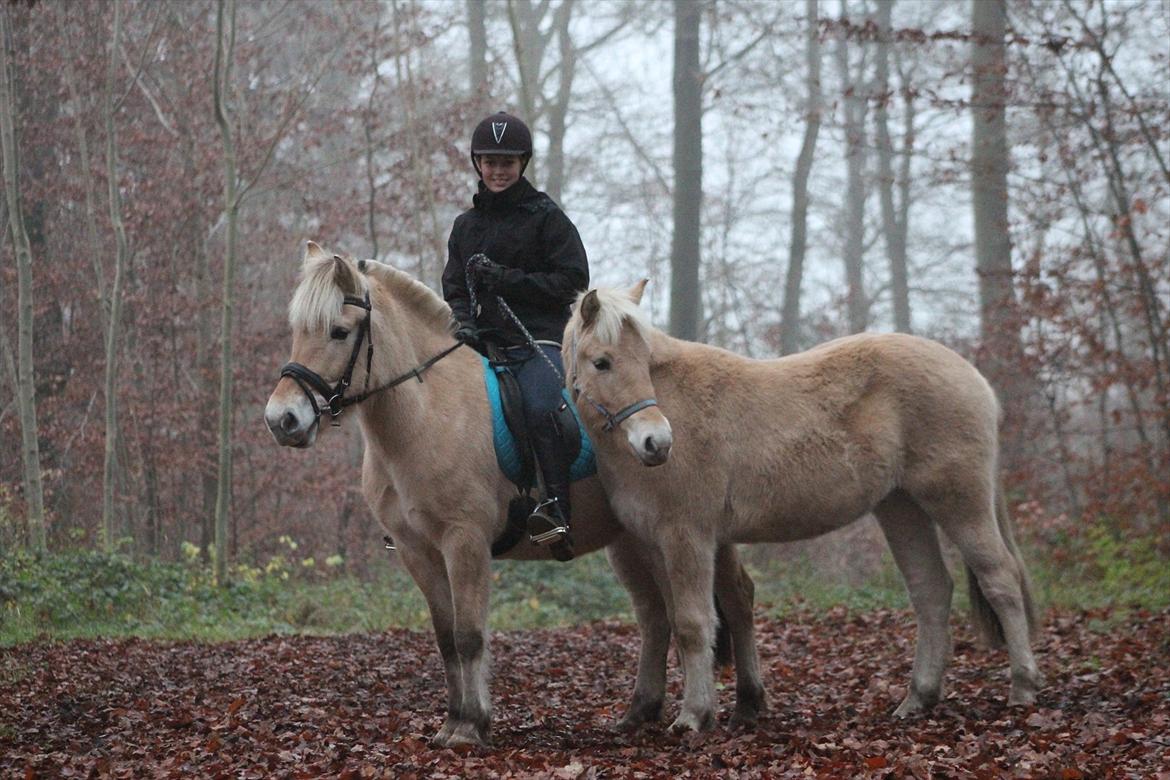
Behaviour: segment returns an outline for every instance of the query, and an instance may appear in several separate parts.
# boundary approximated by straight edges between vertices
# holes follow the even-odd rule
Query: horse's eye
[[[338,326],[331,329],[330,337],[335,340],[345,340],[349,334],[349,330],[343,327]]]
[[[611,361],[607,358],[602,357],[595,360],[593,362],[594,367],[599,371],[608,371],[611,367]]]

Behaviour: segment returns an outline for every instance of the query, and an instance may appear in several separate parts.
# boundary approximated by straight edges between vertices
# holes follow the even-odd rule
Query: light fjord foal
[[[905,335],[859,335],[835,340],[804,353],[774,360],[751,360],[715,347],[677,340],[651,327],[637,308],[646,281],[629,290],[593,290],[580,297],[565,333],[566,362],[581,414],[594,440],[600,474],[620,522],[654,549],[656,572],[666,593],[685,673],[684,709],[672,726],[679,730],[708,728],[712,723],[711,628],[714,621],[709,587],[717,544],[789,541],[813,537],[844,526],[872,511],[876,515],[905,581],[918,622],[918,638],[909,691],[894,713],[900,717],[928,708],[938,700],[951,648],[948,621],[953,584],[940,551],[936,528],[941,528],[957,546],[968,569],[976,627],[990,642],[1005,641],[1011,661],[1011,704],[1031,704],[1042,681],[1029,644],[1034,618],[1027,576],[1013,538],[998,478],[997,404],[990,386],[972,365],[939,343]],[[604,433],[610,414],[640,399],[657,400],[623,422],[624,437]],[[652,468],[631,468],[630,449]]]
[[[484,744],[490,736],[487,615],[490,584],[490,546],[505,526],[508,502],[516,491],[497,468],[480,357],[469,349],[457,349],[416,376],[411,372],[452,347],[450,308],[430,289],[390,266],[368,260],[358,263],[326,252],[309,241],[288,316],[293,333],[292,360],[300,367],[278,381],[265,410],[266,423],[279,444],[306,449],[314,444],[330,405],[315,399],[314,386],[328,392],[350,370],[342,404],[354,403],[365,445],[362,473],[362,491],[373,513],[395,540],[401,559],[426,598],[445,670],[448,689],[447,720],[432,741],[437,745]],[[665,669],[670,638],[662,594],[648,572],[645,547],[616,524],[597,477],[572,485],[576,522],[572,529],[578,554],[605,547],[614,571],[631,596],[643,638],[633,699],[618,727],[627,728],[660,717],[665,688]],[[751,618],[752,584],[730,545],[718,549],[717,597],[724,608],[735,651],[738,697],[736,718],[751,723],[764,703]],[[524,541],[503,557],[517,559],[549,559],[548,551]],[[404,381],[379,392],[396,378]]]

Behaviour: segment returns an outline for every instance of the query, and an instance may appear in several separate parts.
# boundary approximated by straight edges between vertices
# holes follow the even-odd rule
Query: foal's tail
[[[1024,610],[1030,636],[1034,639],[1039,625],[1034,601],[1032,596],[1030,579],[1014,537],[1014,525],[1009,511],[1001,482],[997,487],[995,511],[997,525],[1001,536],[1011,556],[1015,575],[1021,592]],[[977,634],[991,647],[1004,647],[1005,641],[1002,623],[982,590],[972,569],[966,566],[972,620]]]

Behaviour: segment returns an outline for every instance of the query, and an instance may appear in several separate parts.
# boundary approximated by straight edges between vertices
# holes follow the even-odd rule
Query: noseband
[[[372,332],[370,327],[371,307],[368,289],[363,299],[348,295],[343,298],[343,305],[353,305],[365,310],[366,314],[358,326],[358,332],[345,371],[337,382],[332,386],[317,373],[297,362],[288,362],[281,368],[280,377],[292,377],[309,401],[318,420],[327,409],[334,426],[339,426],[338,418],[344,408],[356,404],[377,393],[395,386],[413,377],[422,383],[421,374],[462,345],[458,342],[442,352],[387,383],[370,390],[369,385],[373,352]],[[362,394],[345,397],[364,340],[367,346],[366,361],[366,378]],[[326,408],[322,409],[317,403],[316,392],[325,399]]]

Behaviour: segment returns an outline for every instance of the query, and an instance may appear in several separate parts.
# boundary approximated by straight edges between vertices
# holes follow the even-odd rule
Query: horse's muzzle
[[[318,428],[318,419],[313,413],[306,413],[308,404],[288,403],[271,398],[265,408],[265,422],[276,442],[281,445],[302,448],[310,447],[314,444]]]

